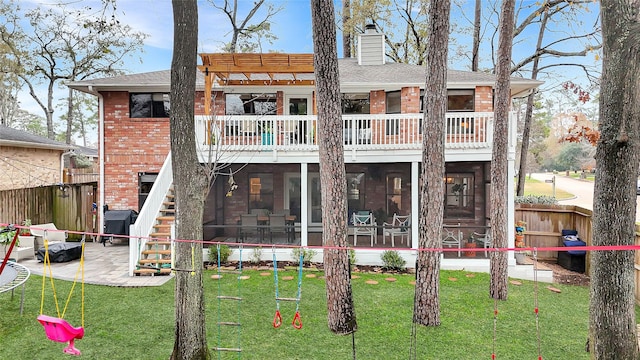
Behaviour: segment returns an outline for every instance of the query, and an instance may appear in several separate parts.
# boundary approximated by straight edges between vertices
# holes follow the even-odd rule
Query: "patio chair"
[[[354,213],[353,215],[352,222],[354,226],[353,232],[354,240],[354,247],[357,246],[357,239],[358,235],[369,235],[371,242],[371,247],[373,247],[374,239],[375,239],[377,243],[377,225],[374,219],[373,214],[369,212],[369,213],[365,215],[360,213]]]
[[[269,214],[269,227],[270,243],[273,244],[273,234],[281,234],[288,239],[288,229],[286,223],[286,218],[284,214]]]
[[[485,257],[487,257],[488,253],[486,249],[490,248],[492,245],[492,241],[489,230],[488,230],[484,233],[473,232],[473,237],[476,243],[478,243],[482,245],[482,246],[485,250]]]
[[[443,225],[443,232],[442,245],[449,247],[456,246],[458,249],[458,257],[462,256],[461,255],[462,233],[459,229],[451,230],[446,227],[450,227],[454,226],[459,227],[460,225],[459,223],[456,225]]]
[[[240,237],[244,243],[248,238],[255,238],[259,236],[259,240],[262,238],[261,234],[261,230],[258,226],[258,222],[257,217],[259,216],[252,214],[242,214],[240,224]]]
[[[401,215],[394,214],[393,218],[392,223],[383,223],[384,227],[383,234],[383,244],[386,244],[386,238],[388,235],[391,239],[392,248],[396,246],[394,241],[396,236],[400,236],[400,243],[406,238],[407,245],[409,245],[410,223],[411,218],[410,215],[401,216]]]

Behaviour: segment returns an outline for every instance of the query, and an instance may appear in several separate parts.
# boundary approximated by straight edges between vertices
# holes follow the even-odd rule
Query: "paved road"
[[[556,189],[561,189],[575,195],[575,198],[561,201],[558,203],[565,205],[574,205],[593,210],[593,195],[594,183],[590,181],[579,180],[558,174],[559,175],[555,175],[556,185]],[[554,175],[550,173],[532,173],[532,178],[542,181],[551,179]],[[637,197],[636,212],[636,222],[640,222],[640,196]]]

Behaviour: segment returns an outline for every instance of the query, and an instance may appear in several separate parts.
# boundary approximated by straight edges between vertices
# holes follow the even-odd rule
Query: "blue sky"
[[[122,20],[136,29],[150,35],[145,47],[145,51],[141,56],[144,63],[129,62],[128,70],[135,72],[142,72],[166,69],[170,68],[172,52],[173,26],[172,6],[170,0],[118,0],[118,11],[124,14]],[[275,16],[271,31],[279,37],[272,46],[267,44],[265,50],[275,50],[296,53],[313,53],[313,48],[311,28],[311,15],[308,0],[275,1],[275,5],[281,5],[285,8]],[[230,29],[229,20],[218,10],[212,7],[207,1],[199,0],[199,52],[218,52],[224,42],[228,42]],[[252,5],[254,1],[240,0],[241,15],[246,14],[248,6]],[[259,19],[257,14],[253,19]]]
[[[172,6],[170,0],[117,0],[117,12],[121,22],[149,35],[144,47],[144,52],[126,60],[125,69],[130,73],[144,72],[169,69],[171,64],[173,35]],[[311,23],[310,0],[275,0],[274,5],[284,7],[273,19],[272,31],[278,38],[273,45],[265,46],[264,51],[272,50],[295,53],[313,53]],[[223,42],[229,41],[229,20],[218,10],[214,8],[205,0],[198,0],[199,8],[199,52],[218,52]],[[555,24],[553,31],[548,34],[547,41],[564,36],[574,28],[590,28],[598,14],[598,3],[590,5],[591,12],[581,16],[578,20]],[[460,6],[453,6],[451,12],[451,25],[467,26],[469,22],[465,18],[472,18],[474,1],[470,0],[460,0]],[[514,44],[514,59],[519,59],[534,46],[537,35],[537,29],[531,29]],[[542,80],[546,81],[545,87],[555,87],[566,78],[574,80],[578,79],[583,75],[575,69],[567,68],[561,72],[562,76]],[[41,110],[24,90],[20,96],[22,107],[33,113],[41,115]],[[20,4],[25,7],[54,4],[60,0],[21,0]],[[481,57],[481,67],[491,68],[490,47],[485,43],[482,47],[484,53]],[[69,4],[79,7],[89,5],[99,9],[100,0],[78,0]],[[240,15],[243,16],[253,4],[253,0],[240,0]],[[454,69],[467,70],[470,62],[466,60],[453,64]],[[470,47],[471,35],[457,34],[460,42]],[[534,0],[520,0],[516,6],[536,6]],[[493,23],[497,22],[497,16],[485,11],[486,22]],[[588,64],[597,64],[594,53],[581,60]],[[340,36],[338,38],[339,56],[341,56]],[[585,43],[578,43],[574,50],[580,48]],[[484,33],[486,39],[491,38],[491,33]],[[338,8],[342,1],[334,0]],[[58,90],[62,97],[67,92]],[[548,61],[565,61],[549,59]],[[258,14],[254,18],[261,18]]]
[[[173,35],[172,9],[171,0],[117,0],[117,10],[120,21],[131,26],[136,30],[149,34],[143,52],[140,56],[128,59],[125,67],[128,72],[141,72],[170,69]],[[272,31],[278,38],[273,45],[266,45],[265,51],[273,50],[296,53],[313,53],[311,23],[310,0],[275,0],[270,3],[284,8],[273,18]],[[229,40],[230,21],[206,0],[198,0],[199,8],[199,52],[214,52],[219,51],[221,44]],[[590,27],[597,16],[598,2],[590,5],[591,11],[577,20],[553,25],[555,30],[547,33],[547,41],[552,38],[566,35],[573,28]],[[454,2],[451,12],[451,26],[469,26],[467,18],[472,18],[474,0],[460,0]],[[532,28],[514,44],[514,59],[518,58],[519,53],[530,52],[537,35],[537,29]],[[20,4],[25,7],[54,4],[61,0],[21,0]],[[485,51],[481,56],[481,67],[491,68],[490,47],[485,42],[481,48]],[[88,5],[98,9],[102,0],[78,0],[69,2],[70,6],[80,7]],[[484,19],[483,31],[487,31],[486,23],[497,23],[497,16],[486,9],[482,12]],[[240,16],[244,15],[253,4],[254,0],[239,0]],[[470,47],[471,35],[454,34],[460,43]],[[533,0],[519,0],[516,7],[534,7],[538,3]],[[469,61],[453,63],[453,68],[464,70],[469,66]],[[341,8],[341,0],[334,0],[336,8]],[[595,62],[593,55],[584,60],[591,63]],[[492,34],[488,32],[483,35],[486,39],[490,39]],[[261,19],[258,13],[253,19]],[[338,36],[338,45],[341,50],[340,40]]]

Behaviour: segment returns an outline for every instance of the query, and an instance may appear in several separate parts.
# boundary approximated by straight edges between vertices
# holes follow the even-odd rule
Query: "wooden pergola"
[[[314,73],[313,54],[294,54],[272,53],[261,54],[249,53],[201,53],[202,65],[197,67],[205,76],[205,94],[211,94],[214,80],[221,86],[252,86],[278,85],[297,86],[301,85],[312,86],[316,84],[313,76],[300,76]],[[205,113],[209,115],[211,107],[211,97],[205,95]]]

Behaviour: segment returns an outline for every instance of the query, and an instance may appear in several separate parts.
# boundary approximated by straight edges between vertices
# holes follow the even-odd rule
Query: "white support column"
[[[411,230],[412,248],[417,249],[419,240],[418,230],[419,220],[419,162],[412,162],[411,165]]]
[[[515,195],[515,186],[513,180],[515,176],[515,164],[517,135],[517,118],[512,110],[509,114],[509,136],[507,178],[507,214],[507,246],[511,248],[515,247],[515,205],[514,201]],[[508,253],[508,265],[516,265],[514,253],[513,252]]]
[[[513,180],[515,176],[515,162],[514,155],[510,154],[508,161],[507,180],[508,187],[507,194],[508,198],[507,207],[507,225],[508,223],[507,232],[507,246],[512,249],[515,245],[515,206],[514,202],[515,192],[515,186]],[[513,252],[509,252],[508,257],[508,265],[515,265],[515,257]]]
[[[301,179],[301,220],[300,218],[301,226],[301,246],[307,246],[308,242],[308,195],[309,197],[308,188],[308,163],[300,163]]]

